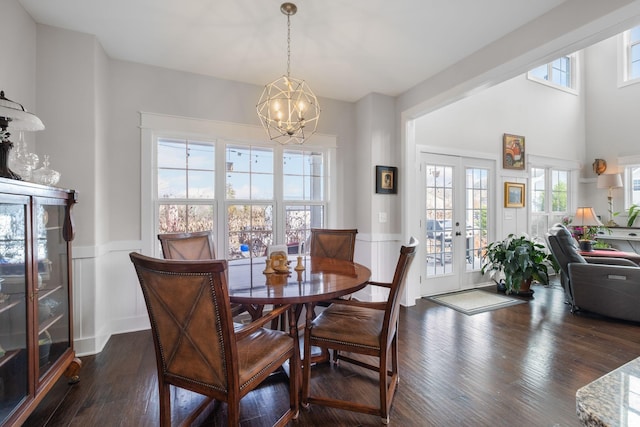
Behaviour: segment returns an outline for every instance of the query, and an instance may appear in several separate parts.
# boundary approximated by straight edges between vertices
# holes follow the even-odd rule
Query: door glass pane
[[[475,168],[466,168],[466,211],[465,215],[466,223],[465,235],[466,247],[466,271],[480,270],[482,262],[482,248],[486,247],[488,234],[487,227],[488,197],[489,193],[488,184],[489,171],[487,169]]]
[[[0,425],[5,420],[18,403],[24,399],[27,394],[27,355],[26,344],[27,340],[26,329],[26,269],[25,265],[26,253],[26,232],[25,227],[26,205],[18,204],[0,203],[0,346]]]
[[[65,211],[65,207],[61,205],[42,205],[37,207],[36,218],[36,249],[38,285],[38,325],[39,367],[41,377],[49,368],[70,346],[69,327],[68,285],[67,256],[67,245],[62,233]]]
[[[427,277],[433,277],[451,273],[453,269],[453,248],[452,244],[453,214],[453,167],[446,166],[426,164],[426,183],[425,187],[426,195],[425,217],[426,225],[426,249]]]

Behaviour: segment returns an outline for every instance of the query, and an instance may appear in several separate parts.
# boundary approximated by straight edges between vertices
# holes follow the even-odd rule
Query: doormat
[[[463,291],[429,297],[427,299],[468,315],[472,315],[484,312],[498,309],[526,302],[525,300],[520,299],[504,295],[500,295],[477,289]]]

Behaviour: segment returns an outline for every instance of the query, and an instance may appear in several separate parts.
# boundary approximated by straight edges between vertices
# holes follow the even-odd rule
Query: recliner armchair
[[[595,257],[583,257],[580,253],[575,240],[568,229],[563,224],[555,224],[546,235],[549,248],[560,266],[562,277],[561,281],[572,312],[583,310],[606,316],[625,320],[640,321],[640,311],[638,307],[640,303],[640,267],[632,261],[623,258]]]

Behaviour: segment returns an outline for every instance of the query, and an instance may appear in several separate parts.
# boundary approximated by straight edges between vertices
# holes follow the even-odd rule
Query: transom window
[[[624,82],[637,81],[640,77],[640,26],[631,29],[623,33],[622,37],[623,53],[623,74],[622,78]]]
[[[530,80],[540,82],[548,85],[554,87],[569,91],[573,93],[577,88],[577,77],[576,54],[571,54],[559,58],[547,64],[542,65],[530,71],[527,76]]]

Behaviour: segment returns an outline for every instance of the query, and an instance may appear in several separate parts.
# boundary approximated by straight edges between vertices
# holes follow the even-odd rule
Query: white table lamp
[[[615,188],[621,188],[623,185],[622,178],[620,174],[600,174],[597,179],[597,188],[602,189],[608,189],[608,221],[606,224],[607,227],[617,226],[617,224],[613,219],[613,211],[612,190]]]

